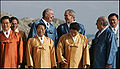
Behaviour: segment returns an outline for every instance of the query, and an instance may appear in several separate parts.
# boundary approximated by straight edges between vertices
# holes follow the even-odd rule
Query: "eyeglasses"
[[[2,23],[2,25],[8,25],[9,23],[7,21],[6,23]]]

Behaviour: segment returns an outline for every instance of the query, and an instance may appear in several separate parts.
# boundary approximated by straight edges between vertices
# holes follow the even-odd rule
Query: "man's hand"
[[[33,69],[33,66],[28,66],[28,69]]]
[[[106,68],[109,68],[113,66],[108,64],[107,63]]]
[[[67,61],[68,60],[64,60],[60,63],[63,64],[68,64]]]
[[[18,68],[21,68],[21,65],[18,65]]]

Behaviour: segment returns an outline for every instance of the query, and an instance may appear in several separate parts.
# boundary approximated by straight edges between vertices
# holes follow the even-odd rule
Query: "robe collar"
[[[3,30],[4,35],[8,38],[10,34],[11,28],[8,30],[8,34],[5,34],[7,33]]]
[[[35,38],[37,39],[39,43],[38,44],[39,46],[38,47],[39,49],[43,49],[46,50],[47,48],[47,46],[45,46],[46,44],[47,39],[45,35],[44,38],[44,40],[42,44],[41,42],[37,36],[36,34]]]
[[[37,34],[37,36],[42,44],[43,44],[44,38],[45,36],[44,35],[41,37],[40,38]]]
[[[15,31],[15,32],[19,32],[19,31],[18,27]]]

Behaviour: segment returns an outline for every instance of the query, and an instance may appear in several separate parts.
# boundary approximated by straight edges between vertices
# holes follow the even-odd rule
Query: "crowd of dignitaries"
[[[108,19],[104,16],[99,17],[96,22],[96,24],[98,31],[95,36],[96,37],[92,40],[92,44],[90,48],[88,45],[88,41],[86,35],[85,29],[83,24],[78,23],[75,19],[75,11],[71,9],[69,9],[65,10],[64,16],[66,23],[60,24],[57,28],[53,25],[51,23],[54,17],[54,13],[52,9],[48,8],[43,11],[42,16],[43,16],[41,20],[39,21],[35,21],[32,25],[27,39],[25,32],[18,29],[19,20],[15,17],[13,17],[5,16],[1,17],[0,22],[2,26],[2,31],[0,31],[0,68],[27,68],[25,67],[32,68],[120,68],[120,59],[119,61],[120,56],[119,37],[119,19],[117,14],[115,13],[111,13],[108,17]]]

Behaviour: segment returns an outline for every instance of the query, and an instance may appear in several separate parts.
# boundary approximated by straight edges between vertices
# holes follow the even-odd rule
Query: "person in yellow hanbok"
[[[56,63],[55,52],[54,43],[52,39],[48,37],[44,36],[45,32],[45,28],[46,28],[45,24],[41,23],[39,23],[36,28],[37,30],[37,35],[35,37],[31,38],[28,40],[26,53],[27,59],[27,64],[29,68],[51,68],[56,67]]]
[[[75,22],[76,23],[71,23],[70,26],[70,33],[62,35],[59,40],[57,47],[57,54],[58,62],[61,66],[61,68],[87,68],[90,64],[89,49],[87,44],[87,40],[86,36],[83,35],[78,32],[80,28],[79,24]]]

